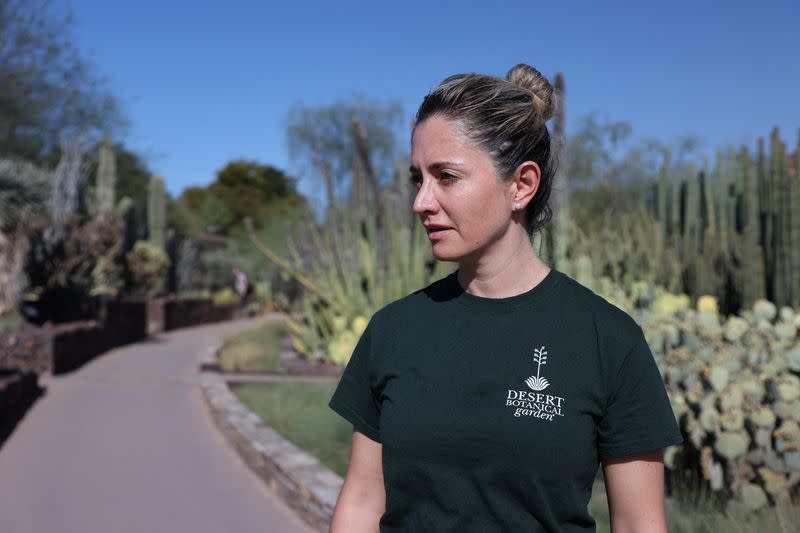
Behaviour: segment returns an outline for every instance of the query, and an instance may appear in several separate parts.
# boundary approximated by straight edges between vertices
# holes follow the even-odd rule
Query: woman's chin
[[[440,261],[450,261],[454,262],[458,261],[462,254],[460,254],[451,249],[446,246],[444,246],[440,243],[434,243],[432,246],[432,251],[434,258]]]

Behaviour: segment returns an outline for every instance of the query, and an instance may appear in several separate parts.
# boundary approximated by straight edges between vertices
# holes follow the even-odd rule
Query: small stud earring
[[[514,210],[518,210],[522,207],[521,206],[519,202],[515,202],[514,205]]]

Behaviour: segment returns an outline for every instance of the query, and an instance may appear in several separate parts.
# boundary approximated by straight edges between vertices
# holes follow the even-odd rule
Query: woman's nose
[[[424,182],[423,183],[418,190],[412,207],[413,211],[417,214],[427,213],[436,211],[438,205],[430,186]]]

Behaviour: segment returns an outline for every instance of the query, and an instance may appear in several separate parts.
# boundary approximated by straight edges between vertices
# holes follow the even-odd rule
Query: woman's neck
[[[458,280],[462,288],[473,295],[490,298],[504,298],[527,292],[543,280],[551,269],[537,256],[527,235],[523,236],[518,236],[503,246],[496,246],[494,250],[489,251],[476,260],[459,262]]]

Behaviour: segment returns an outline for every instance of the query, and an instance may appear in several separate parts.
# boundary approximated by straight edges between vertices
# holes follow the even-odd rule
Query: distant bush
[[[237,304],[241,301],[239,297],[230,287],[226,287],[214,293],[212,297],[213,302],[217,305],[230,305]]]

